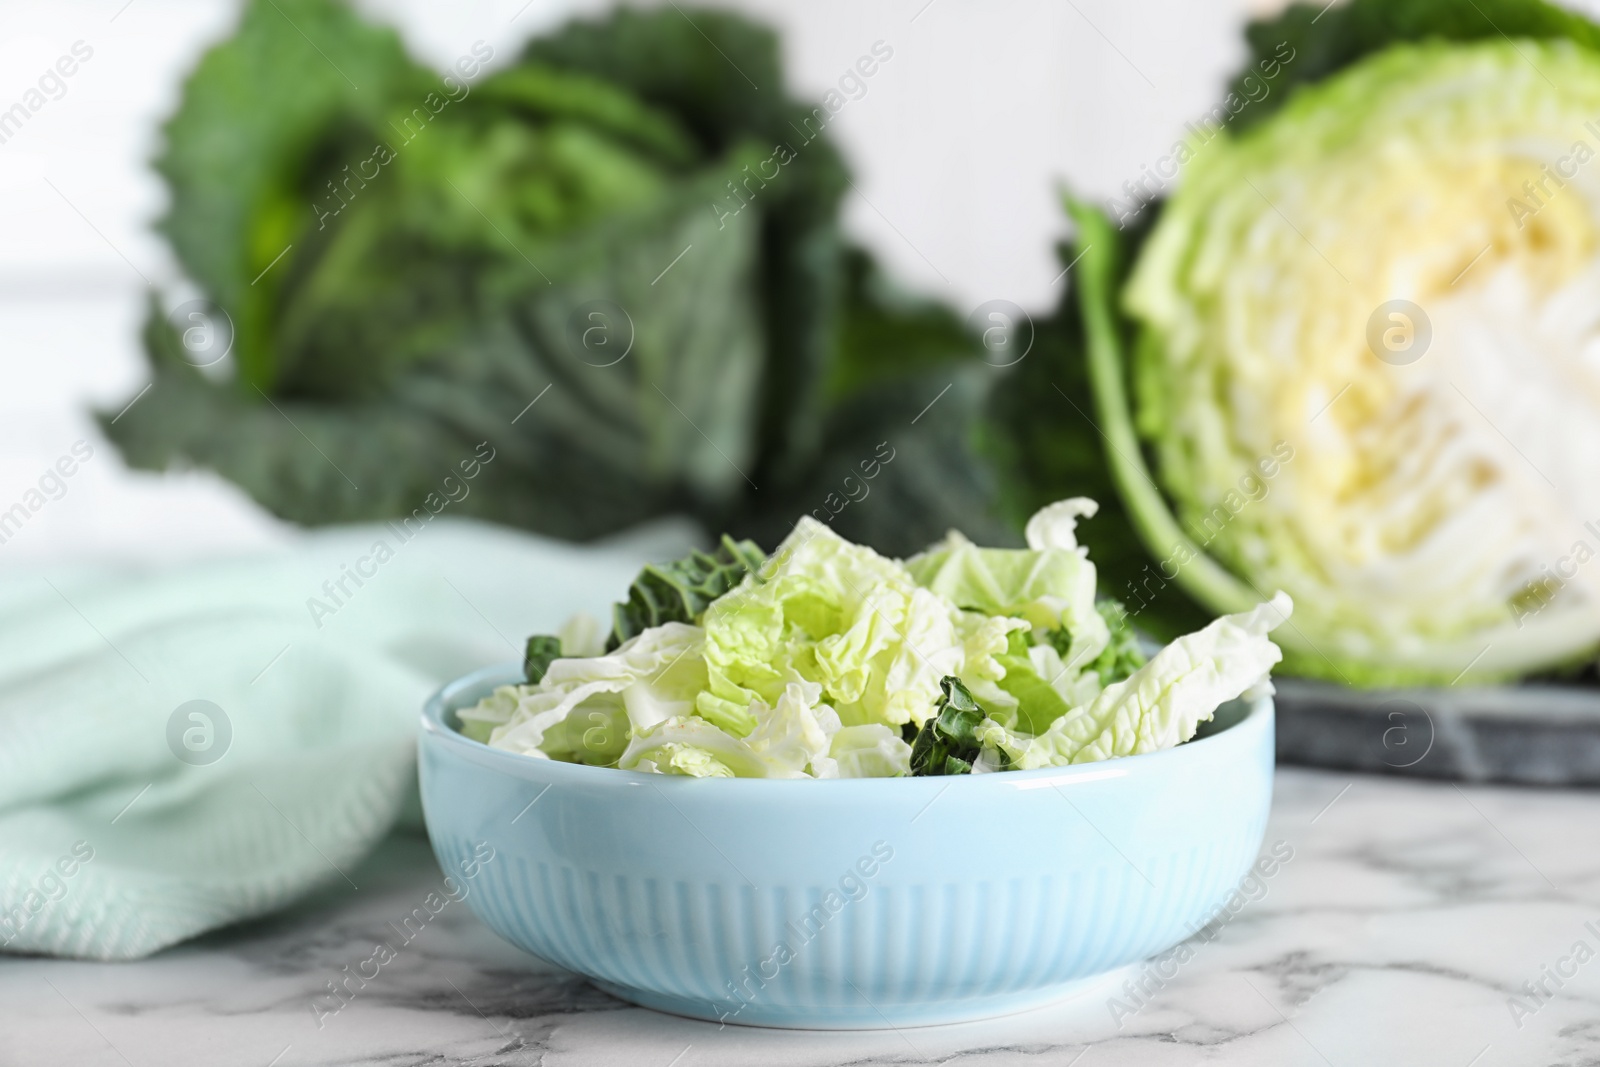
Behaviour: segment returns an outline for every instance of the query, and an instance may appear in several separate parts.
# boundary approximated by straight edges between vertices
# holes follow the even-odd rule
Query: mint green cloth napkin
[[[359,861],[395,823],[414,788],[415,739],[421,703],[440,684],[480,665],[519,659],[528,633],[553,630],[577,609],[604,619],[643,561],[681,556],[693,538],[687,527],[664,525],[603,546],[575,547],[469,521],[439,518],[411,534],[387,524],[314,532],[288,550],[161,570],[97,567],[0,571],[0,950],[108,960],[138,958],[211,929],[281,908],[323,883],[360,890],[351,875]]]

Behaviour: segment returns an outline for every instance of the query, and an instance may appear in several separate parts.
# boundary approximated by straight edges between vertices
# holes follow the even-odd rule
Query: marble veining
[[[393,926],[439,885],[440,873],[422,839],[398,835],[355,873],[358,891],[341,882],[282,915],[219,933],[137,964],[101,964],[9,958],[0,963],[0,1064],[213,1065],[462,1065],[699,1067],[703,1065],[1078,1064],[1444,1065],[1448,1067],[1600,1063],[1600,961],[1575,950],[1580,941],[1599,956],[1600,876],[1600,796],[1580,791],[1468,786],[1287,768],[1279,772],[1266,846],[1294,853],[1232,915],[1197,934],[1184,949],[1109,977],[1073,1000],[1038,1011],[970,1025],[874,1032],[794,1032],[702,1023],[638,1009],[497,940],[461,901],[452,901],[407,939]],[[372,980],[346,982],[344,999],[329,994],[382,940],[396,948]]]

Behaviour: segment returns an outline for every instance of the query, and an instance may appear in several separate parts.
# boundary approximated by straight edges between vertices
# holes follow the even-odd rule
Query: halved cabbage
[[[1114,232],[1099,214],[1076,207],[1080,247],[1102,246],[1083,271],[1091,366],[1124,500],[1163,571],[1216,611],[1239,611],[1279,587],[1295,598],[1295,620],[1279,636],[1293,671],[1366,684],[1487,680],[1560,664],[1594,649],[1600,632],[1600,460],[1600,55],[1564,41],[1393,46],[1294,96],[1284,108],[1246,133],[1194,144],[1179,190],[1167,204],[1122,295],[1141,326],[1137,360],[1138,429],[1155,448],[1161,484],[1175,503],[1175,522],[1143,470],[1122,397],[1118,332],[1107,316]]]

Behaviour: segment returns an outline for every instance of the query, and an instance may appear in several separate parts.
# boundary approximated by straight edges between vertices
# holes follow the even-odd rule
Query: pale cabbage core
[[[1451,681],[1464,670],[1482,678],[1560,662],[1600,639],[1600,486],[1600,57],[1565,45],[1525,42],[1395,49],[1301,95],[1277,116],[1238,140],[1198,146],[1183,184],[1153,234],[1126,294],[1129,309],[1145,323],[1138,377],[1141,429],[1156,445],[1162,480],[1185,527],[1207,550],[1260,589],[1283,588],[1297,601],[1295,666],[1323,675]],[[1432,342],[1414,362],[1386,363],[1368,345],[1369,321],[1379,306],[1399,298],[1418,305],[1432,324]]]

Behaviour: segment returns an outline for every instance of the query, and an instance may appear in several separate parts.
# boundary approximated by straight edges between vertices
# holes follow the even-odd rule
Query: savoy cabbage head
[[[989,483],[967,440],[985,380],[974,375],[978,347],[948,310],[895,297],[869,258],[842,241],[836,220],[848,173],[828,134],[831,111],[787,97],[773,34],[733,14],[668,7],[570,23],[511,57],[479,41],[443,76],[409,58],[393,31],[373,25],[341,0],[252,0],[233,36],[208,51],[188,80],[156,164],[172,193],[161,228],[207,311],[196,321],[173,293],[152,304],[144,336],[154,387],[105,429],[133,465],[158,469],[186,463],[216,468],[277,514],[306,524],[410,515],[482,441],[494,454],[455,510],[567,538],[592,538],[668,512],[775,544],[798,514],[818,512],[852,536],[905,552],[986,510]],[[231,361],[204,370],[191,343],[213,326],[231,336]],[[952,382],[934,418],[912,419]]]

